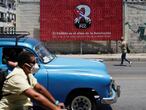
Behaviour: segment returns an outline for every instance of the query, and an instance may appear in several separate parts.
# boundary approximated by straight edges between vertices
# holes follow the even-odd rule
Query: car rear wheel
[[[71,110],[96,110],[96,103],[94,97],[86,94],[87,95],[83,94],[81,95],[75,95],[70,99],[69,108]]]

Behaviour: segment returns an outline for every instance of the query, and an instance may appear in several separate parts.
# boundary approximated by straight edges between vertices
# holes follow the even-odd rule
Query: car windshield
[[[36,46],[35,49],[36,52],[40,60],[44,63],[48,63],[54,59],[55,57],[55,55],[54,55],[47,50],[44,46],[40,44],[41,45]]]

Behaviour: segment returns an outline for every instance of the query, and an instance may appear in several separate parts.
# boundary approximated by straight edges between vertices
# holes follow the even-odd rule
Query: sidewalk
[[[106,61],[119,61],[121,57],[121,54],[119,53],[117,54],[81,54],[83,55],[79,54],[73,54],[61,55],[57,55],[60,56],[73,58],[77,58],[92,59],[102,59]],[[146,61],[146,53],[138,53],[134,54],[136,53],[130,53],[132,54],[127,54],[127,58],[130,60],[135,61]]]

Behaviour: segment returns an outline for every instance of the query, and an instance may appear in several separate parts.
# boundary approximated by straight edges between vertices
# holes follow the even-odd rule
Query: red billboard
[[[40,39],[43,40],[118,40],[121,38],[122,34],[122,0],[40,0]]]

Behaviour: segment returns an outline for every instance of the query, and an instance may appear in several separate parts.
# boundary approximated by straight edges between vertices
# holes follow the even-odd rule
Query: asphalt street
[[[100,110],[146,110],[146,62],[141,62],[143,61],[138,62],[134,61],[132,65],[133,66],[129,66],[126,62],[124,66],[120,66],[119,63],[121,62],[117,61],[105,61],[105,63],[107,66],[108,70],[111,75],[121,87],[121,97],[119,99],[117,103],[111,105],[111,107],[107,107],[107,106],[101,108]]]

